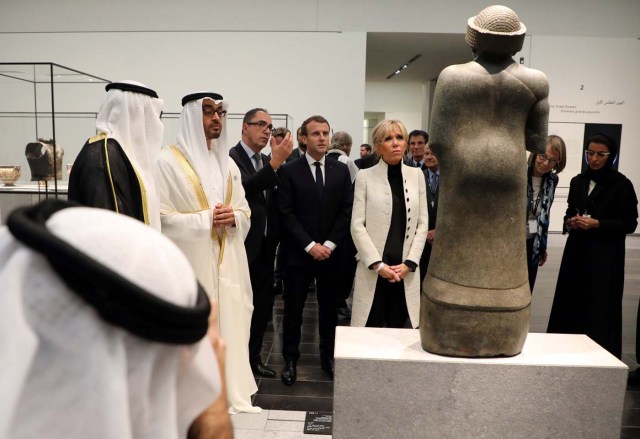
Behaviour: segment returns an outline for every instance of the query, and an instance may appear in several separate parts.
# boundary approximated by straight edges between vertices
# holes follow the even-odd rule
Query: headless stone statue
[[[538,153],[545,152],[548,123],[548,81],[542,72],[519,65],[511,57],[522,48],[526,29],[512,10],[503,6],[491,6],[469,19],[466,41],[474,50],[475,60],[466,64],[449,66],[438,77],[433,107],[430,146],[440,162],[441,179],[438,216],[431,260],[423,286],[420,322],[421,343],[424,349],[437,354],[466,357],[511,356],[521,352],[529,327],[531,293],[528,282],[525,242],[526,208],[526,150]]]

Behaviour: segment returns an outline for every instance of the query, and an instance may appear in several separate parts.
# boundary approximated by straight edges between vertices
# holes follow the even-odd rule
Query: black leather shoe
[[[334,378],[334,364],[333,360],[323,360],[321,363],[321,368],[330,378],[332,381]]]
[[[296,382],[297,376],[296,363],[292,361],[286,361],[285,366],[281,374],[281,378],[284,384],[288,385],[292,385]]]
[[[276,378],[276,371],[266,366],[261,362],[263,361],[259,361],[257,362],[251,363],[251,368],[254,374],[262,377],[271,378]]]

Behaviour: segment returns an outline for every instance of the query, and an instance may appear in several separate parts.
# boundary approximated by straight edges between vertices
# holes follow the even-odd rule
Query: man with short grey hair
[[[331,141],[330,149],[327,153],[327,157],[336,159],[348,166],[352,184],[355,180],[355,177],[358,171],[358,167],[355,164],[349,157],[352,145],[352,137],[346,132],[340,131],[333,134]]]
[[[277,139],[269,113],[264,108],[254,108],[246,113],[243,120],[241,141],[229,151],[229,155],[238,166],[247,201],[251,210],[251,226],[244,241],[249,267],[250,280],[253,292],[253,312],[251,320],[249,344],[249,359],[253,373],[262,377],[273,378],[277,375],[274,370],[264,365],[261,359],[262,343],[267,324],[271,317],[274,303],[273,289],[274,277],[274,261],[279,238],[279,224],[275,190],[279,180],[276,170],[284,163],[291,153],[293,145],[292,136],[286,128],[279,130],[284,133],[281,139]],[[267,156],[261,152],[270,143],[271,157]]]

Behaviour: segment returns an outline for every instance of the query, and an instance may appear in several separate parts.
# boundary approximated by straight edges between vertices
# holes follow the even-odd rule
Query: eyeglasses
[[[554,166],[558,164],[559,160],[554,158],[550,158],[545,154],[538,154],[537,157],[537,159],[543,163],[547,162],[548,160],[549,164],[550,164]]]
[[[203,115],[210,118],[214,116],[214,114],[216,114],[221,118],[225,117],[227,113],[227,111],[221,108],[215,110],[211,107],[209,106],[205,106],[207,107],[203,107],[202,112],[203,110]]]
[[[251,125],[258,126],[260,129],[265,130],[263,129],[268,128],[272,135],[275,131],[275,129],[272,124],[267,124],[267,122],[263,121],[259,121],[257,122],[246,122],[247,125]]]
[[[586,150],[585,153],[588,157],[592,157],[595,156],[598,158],[604,158],[610,155],[610,152]]]

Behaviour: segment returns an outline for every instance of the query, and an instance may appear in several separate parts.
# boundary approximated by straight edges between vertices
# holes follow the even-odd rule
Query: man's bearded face
[[[222,102],[217,104],[211,99],[204,99],[202,103],[203,117],[203,126],[206,139],[210,140],[219,138],[223,125],[224,118],[226,114],[222,107]]]

